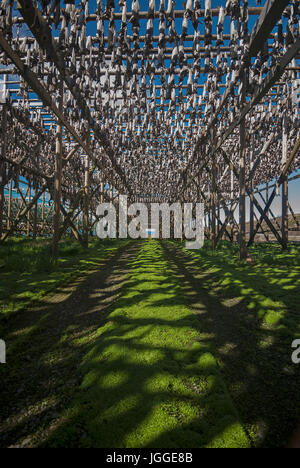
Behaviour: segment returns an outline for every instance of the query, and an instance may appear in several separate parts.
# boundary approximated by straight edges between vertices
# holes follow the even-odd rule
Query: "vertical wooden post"
[[[240,159],[239,170],[240,168],[239,181],[240,192],[239,199],[239,224],[240,230],[239,234],[240,256],[240,260],[246,259],[248,255],[246,244],[246,185],[245,174],[246,152],[246,137],[245,122],[245,118],[241,121],[240,128]],[[243,106],[245,101],[246,85],[246,76],[245,71],[243,75],[242,99],[241,101]]]
[[[251,197],[250,198],[250,226],[249,239],[252,238],[254,231],[254,203]],[[251,151],[251,169],[253,168],[254,160],[253,155],[253,151]],[[253,192],[253,178],[251,178],[250,182],[249,186],[250,185],[251,192]]]
[[[103,203],[104,201],[104,185],[103,174],[102,176],[101,186],[100,189],[101,193],[100,198],[100,202]]]
[[[7,140],[7,105],[3,103],[2,118],[2,145],[1,150],[0,171],[0,238],[2,237],[3,231],[3,219],[4,211],[5,193],[4,191],[6,175],[6,167],[4,161],[4,157],[6,156]]]
[[[215,156],[213,156],[212,169],[212,184],[211,205],[211,222],[212,242],[212,249],[215,250],[216,246],[216,184],[217,172],[216,161]]]
[[[42,230],[44,225],[45,211],[45,193],[43,193],[42,199],[42,203],[41,220],[41,228],[40,235],[42,235]]]
[[[60,218],[61,208],[60,210],[61,194],[62,170],[62,136],[63,129],[60,121],[57,122],[56,137],[56,148],[55,171],[55,176],[54,189],[55,189],[54,200],[53,230],[52,253],[53,257],[58,257],[59,251],[59,238]],[[64,89],[63,82],[62,80],[60,84],[59,97],[59,108],[62,112],[63,106],[63,95]]]
[[[89,175],[90,167],[90,159],[88,155],[86,155],[85,160],[85,180],[84,201],[84,211],[83,216],[84,228],[84,232],[83,236],[84,242],[85,247],[88,247],[89,233],[89,187],[90,179]],[[87,139],[87,144],[89,148],[90,142],[90,130],[89,128]]]
[[[286,175],[283,182],[282,187],[282,221],[281,228],[282,232],[283,250],[287,250],[288,246],[288,232],[289,228],[288,223],[288,175]],[[284,166],[287,160],[287,120],[286,115],[284,112],[283,121],[282,147],[282,165]]]
[[[80,221],[79,210],[76,217],[77,223],[77,231],[80,232]],[[72,236],[72,233],[71,234]]]
[[[233,243],[234,241],[234,215],[233,211],[234,201],[234,173],[232,169],[231,171],[231,197],[230,207],[232,215],[230,219],[230,228],[232,240]]]
[[[269,184],[267,181],[266,186],[266,203],[270,202],[269,201]],[[266,239],[269,243],[270,238],[268,233],[266,233]],[[263,231],[264,231],[263,227],[262,230]]]
[[[38,206],[38,199],[34,205],[33,225],[33,239],[36,240],[37,234],[37,224]],[[35,190],[36,192],[37,190],[37,186]]]
[[[12,178],[9,183],[9,191],[8,204],[8,208],[7,225],[7,230],[9,230],[11,226],[11,224],[12,218],[11,220],[12,214],[12,187],[13,183]]]
[[[27,237],[30,237],[30,222],[31,218],[30,216],[31,210],[28,210],[27,219]],[[28,199],[28,205],[30,204],[31,200],[31,182],[29,182],[29,186]]]

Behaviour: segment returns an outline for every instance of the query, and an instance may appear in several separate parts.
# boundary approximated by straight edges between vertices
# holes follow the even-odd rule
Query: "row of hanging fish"
[[[247,56],[248,31],[248,1],[229,0],[221,9],[215,25],[213,21],[211,1],[186,1],[181,27],[175,17],[175,1],[160,2],[157,12],[155,1],[150,1],[146,18],[141,16],[139,2],[134,0],[129,10],[125,1],[119,3],[121,18],[116,20],[115,1],[97,1],[96,11],[91,11],[88,0],[76,5],[74,1],[66,1],[63,9],[60,1],[41,1],[40,6],[44,15],[58,32],[57,45],[63,54],[72,81],[79,89],[101,131],[105,132],[107,139],[117,155],[118,162],[123,169],[129,186],[141,193],[163,193],[176,198],[180,173],[193,155],[196,145],[222,100],[221,89],[230,88],[232,93],[222,112],[215,134],[220,136],[239,114],[241,106],[241,89],[237,90],[236,82],[240,65]],[[32,37],[22,37],[22,31],[13,20],[11,2],[1,2],[0,18],[4,17],[7,36],[16,52],[44,84],[54,100],[58,98],[58,72]],[[284,21],[279,22],[272,45],[265,43],[249,71],[246,93],[250,95],[263,81],[268,73],[299,35],[299,1],[294,1],[286,12]],[[269,97],[268,108],[259,113],[256,108],[247,119],[248,125],[257,130],[249,138],[249,143],[256,145],[281,125],[282,116],[281,107],[297,74],[288,71],[285,76],[288,87],[281,96],[279,88],[275,99]],[[33,125],[45,130],[45,160],[36,156],[37,166],[42,173],[49,175],[54,172],[54,161],[56,121],[46,126],[40,111],[33,111],[30,105],[30,89],[21,77],[16,99]],[[69,121],[82,138],[86,133],[86,118],[71,91],[66,89],[64,93],[64,111]],[[67,165],[66,180],[75,181],[72,193],[79,189],[84,171],[84,159],[79,152]],[[274,177],[279,171],[277,146],[273,143],[266,155],[270,160],[268,177]],[[120,184],[109,159],[96,144],[97,155],[116,185]],[[284,105],[291,131],[299,125],[298,109]],[[238,134],[234,134],[229,140],[234,162],[239,159]],[[203,159],[207,148],[203,148],[191,166],[190,178],[196,177],[199,162]],[[95,37],[88,35],[88,24],[91,18],[97,24]],[[267,174],[258,168],[255,181],[259,183]],[[230,173],[222,181],[221,188],[229,187]],[[230,35],[224,35],[225,22],[230,25]],[[101,173],[94,173],[95,183],[101,180]],[[27,158],[25,167],[32,168],[32,160]],[[26,150],[18,148],[18,159]],[[207,183],[208,174],[203,174],[203,184]],[[0,60],[4,65],[7,58],[2,54]]]

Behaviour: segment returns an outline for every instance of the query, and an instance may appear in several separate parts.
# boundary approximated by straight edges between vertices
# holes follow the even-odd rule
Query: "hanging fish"
[[[223,44],[223,34],[225,15],[225,11],[223,7],[220,7],[218,20],[217,29],[217,39],[216,44],[217,46]]]

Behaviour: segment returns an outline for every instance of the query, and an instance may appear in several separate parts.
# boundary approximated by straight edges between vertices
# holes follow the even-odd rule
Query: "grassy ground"
[[[100,248],[95,245],[81,257],[73,258],[68,267],[69,276],[64,276],[66,283],[57,285],[56,290],[39,300],[35,300],[29,304],[27,300],[23,303],[24,307],[17,313],[5,315],[0,322],[0,337],[6,341],[7,349],[7,365],[0,365],[0,393],[1,397],[0,416],[0,447],[35,447],[41,444],[60,421],[60,414],[72,399],[80,385],[80,374],[78,370],[85,350],[74,342],[80,337],[92,337],[105,320],[107,307],[117,299],[122,284],[123,270],[120,260],[132,247],[132,242],[125,241],[119,242],[104,242]],[[55,277],[58,282],[61,272]],[[15,272],[16,281],[20,276]],[[31,288],[30,281],[26,287]]]
[[[198,320],[186,306],[178,282],[165,258],[160,244],[154,241],[146,241],[136,259],[131,262],[129,279],[120,299],[113,306],[104,326],[99,328],[91,343],[89,338],[83,337],[78,343],[85,345],[88,351],[83,361],[81,390],[74,402],[62,415],[65,422],[47,442],[47,446],[126,447],[243,447],[249,446],[249,441],[240,423],[211,351],[210,343],[202,333]]]
[[[291,246],[288,252],[283,253],[277,245],[269,244],[255,246],[249,251],[256,264],[250,265],[238,261],[238,247],[226,242],[222,243],[216,252],[212,252],[208,243],[199,251],[186,251],[183,244],[169,242],[173,256],[176,260],[179,270],[184,273],[184,279],[200,296],[206,307],[206,311],[201,318],[206,331],[212,334],[217,358],[232,396],[254,445],[275,446],[285,445],[300,419],[300,398],[299,394],[300,380],[299,366],[292,363],[291,358],[292,350],[291,345],[293,340],[300,337],[300,317],[299,313],[300,295],[300,246]]]
[[[5,244],[0,246],[0,319],[29,306],[32,302],[41,300],[48,293],[54,290],[60,285],[75,278],[79,274],[83,274],[96,268],[98,260],[111,254],[119,247],[128,241],[119,240],[111,241],[90,240],[89,250],[83,249],[76,241],[65,241],[60,244],[60,253],[59,260],[55,260],[51,257],[49,241],[42,239],[35,241],[19,238],[10,238]]]
[[[300,419],[300,369],[291,362],[291,342],[300,336],[299,304],[300,300],[300,248],[293,245],[287,253],[282,253],[276,245],[257,245],[250,250],[256,264],[250,265],[239,261],[237,246],[222,242],[217,252],[211,252],[209,244],[197,251],[186,251],[182,243],[167,241],[94,241],[87,253],[75,244],[67,242],[61,245],[61,258],[58,263],[51,263],[48,242],[19,241],[14,239],[0,249],[0,290],[3,318],[0,322],[0,335],[8,344],[8,364],[1,367],[0,447],[154,447],[158,448],[284,446]]]
[[[238,253],[238,246],[224,241],[216,252],[212,252],[208,242],[204,248],[196,251],[185,251],[197,259],[201,270],[211,273],[206,284],[214,287],[214,291],[225,296],[233,296],[236,301],[243,302],[247,307],[258,319],[262,327],[275,330],[280,334],[294,339],[300,337],[300,320],[299,315],[300,293],[300,246],[291,246],[287,252],[283,252],[278,244],[258,244],[251,248],[249,253],[254,261],[254,265],[248,265],[244,262],[237,261]]]

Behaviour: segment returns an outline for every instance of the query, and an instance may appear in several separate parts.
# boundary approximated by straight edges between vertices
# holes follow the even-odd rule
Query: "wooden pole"
[[[103,203],[104,201],[104,189],[105,183],[104,185],[103,173],[102,175],[101,187],[100,189],[101,193],[100,198],[100,202]]]
[[[6,169],[4,159],[6,155],[7,143],[7,105],[4,103],[2,113],[2,145],[1,149],[0,172],[0,238],[2,237],[3,231],[3,224],[5,195],[4,191],[6,175]]]
[[[83,224],[83,235],[84,245],[87,249],[88,245],[89,237],[89,202],[90,180],[90,158],[88,154],[86,154],[85,161],[85,170],[84,193],[84,201]],[[90,127],[88,130],[87,136],[87,140],[86,144],[89,149],[90,145]]]
[[[27,215],[27,237],[31,236],[30,235],[30,218],[31,220],[30,214],[31,212],[29,208]],[[31,201],[31,183],[29,183],[29,187],[28,200],[28,205],[30,205]]]
[[[249,226],[249,239],[253,236],[254,230],[254,204],[252,199],[250,197],[250,212],[249,217],[250,215]],[[251,152],[251,171],[252,171],[254,164],[254,155],[252,150]],[[253,177],[251,177],[250,180],[249,185],[249,189],[253,192],[254,187],[253,186]]]
[[[44,224],[45,212],[45,193],[43,193],[42,200],[42,204],[41,221],[41,229],[40,234],[41,236],[43,232],[42,232]]]
[[[283,179],[282,190],[282,221],[281,225],[282,235],[282,244],[283,250],[287,250],[288,246],[288,174],[286,174]],[[287,161],[287,120],[286,115],[284,112],[283,121],[282,147],[282,166],[284,167]]]
[[[38,208],[38,200],[37,200],[34,206],[33,224],[33,239],[36,240],[37,236],[37,224]]]
[[[52,253],[53,257],[58,257],[59,251],[59,230],[60,226],[61,204],[61,193],[62,171],[62,127],[61,122],[58,118],[57,124],[56,147],[55,173],[54,194],[54,205],[53,228],[53,232]],[[60,84],[59,99],[59,109],[62,113],[63,105],[63,93],[64,89],[63,82],[62,80]]]
[[[240,230],[239,235],[240,255],[240,259],[243,260],[247,258],[248,254],[246,244],[246,183],[245,174],[246,152],[246,137],[245,122],[245,118],[243,118],[240,124],[240,160],[239,183],[240,192],[239,203],[239,220]],[[242,82],[243,80],[242,95],[242,106],[245,102],[246,82],[246,75],[244,71]]]
[[[11,225],[12,207],[12,188],[13,182],[14,181],[10,180],[9,185],[9,191],[8,204],[8,208],[7,225],[7,230],[9,230]]]
[[[214,155],[212,165],[212,184],[211,205],[211,222],[212,242],[212,249],[215,250],[216,246],[216,196],[217,198],[216,191],[216,183],[217,173],[216,160]]]
[[[269,201],[269,184],[267,181],[266,186],[266,205]],[[268,233],[266,235],[266,240],[269,242],[270,239]],[[269,210],[270,214],[272,214],[271,209]],[[263,198],[261,194],[261,193],[259,194],[261,198]]]

